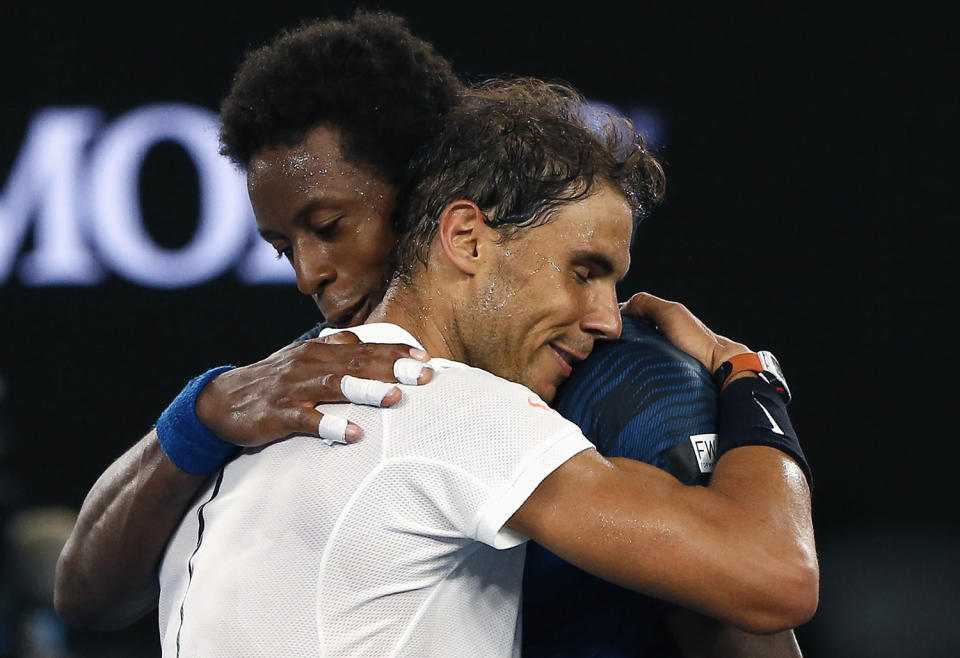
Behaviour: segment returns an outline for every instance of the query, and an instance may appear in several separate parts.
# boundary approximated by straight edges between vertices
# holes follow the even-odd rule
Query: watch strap
[[[749,352],[734,356],[722,363],[720,367],[714,372],[714,380],[719,390],[722,390],[733,376],[741,372],[748,371],[759,373],[763,372],[765,369],[757,353],[753,352]]]

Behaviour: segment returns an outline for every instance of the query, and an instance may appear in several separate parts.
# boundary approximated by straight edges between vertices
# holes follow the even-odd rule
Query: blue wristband
[[[222,366],[208,371],[192,379],[161,415],[156,424],[158,440],[167,457],[180,469],[193,475],[208,475],[216,471],[225,463],[236,447],[218,437],[200,421],[196,414],[195,406],[199,394],[208,383],[219,374],[234,368],[234,366]]]

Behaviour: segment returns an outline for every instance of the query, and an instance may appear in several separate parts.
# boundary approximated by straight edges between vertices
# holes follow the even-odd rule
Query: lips
[[[563,377],[568,377],[572,372],[572,368],[574,364],[585,359],[587,354],[568,349],[555,343],[550,343],[549,346],[555,357],[562,373]]]
[[[341,328],[353,327],[363,323],[369,312],[366,296],[356,302],[348,306],[342,306],[337,310],[325,315],[328,321]]]

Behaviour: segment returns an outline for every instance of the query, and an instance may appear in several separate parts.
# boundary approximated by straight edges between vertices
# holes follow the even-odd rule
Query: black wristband
[[[786,405],[773,386],[756,377],[745,377],[731,382],[720,394],[720,408],[718,424],[717,459],[730,450],[741,446],[757,445],[773,447],[789,455],[802,469],[812,490],[812,473],[786,410]]]

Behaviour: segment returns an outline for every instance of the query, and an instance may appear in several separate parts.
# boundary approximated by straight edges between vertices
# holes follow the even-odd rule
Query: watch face
[[[765,371],[769,371],[776,375],[782,379],[783,377],[782,369],[776,357],[769,351],[763,350],[756,352]]]
[[[789,402],[792,396],[779,363],[775,356],[769,351],[762,350],[757,352],[758,357],[764,370],[764,374],[768,374],[773,381],[769,382],[777,388],[785,402]]]

